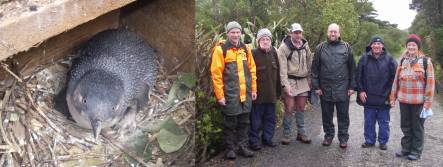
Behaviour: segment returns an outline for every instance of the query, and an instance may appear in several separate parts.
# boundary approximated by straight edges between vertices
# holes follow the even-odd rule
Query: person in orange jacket
[[[226,154],[226,158],[231,159],[236,159],[236,147],[238,147],[238,153],[243,156],[248,157],[253,157],[253,152],[247,148],[249,123],[249,114],[251,110],[252,102],[257,97],[256,74],[256,67],[250,49],[245,44],[240,41],[241,31],[241,25],[234,21],[228,23],[226,27],[227,41],[218,45],[213,49],[211,67],[210,67],[215,94],[217,101],[222,107],[222,113],[223,117],[222,128],[223,130],[222,135],[223,141],[227,150]]]

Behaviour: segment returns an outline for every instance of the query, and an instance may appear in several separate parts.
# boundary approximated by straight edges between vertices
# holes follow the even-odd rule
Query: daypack
[[[226,40],[220,40],[220,41],[216,43],[216,44],[213,48],[212,54],[213,53],[216,47],[217,46],[221,46],[224,59],[226,57],[226,53],[228,49],[227,46],[226,44],[225,46]],[[240,43],[240,47],[242,47],[243,48],[245,53],[248,54],[248,50],[246,44],[245,44],[241,42]],[[248,59],[249,54],[248,56],[246,56]]]

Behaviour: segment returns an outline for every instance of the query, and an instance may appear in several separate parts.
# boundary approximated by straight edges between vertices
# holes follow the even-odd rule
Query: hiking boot
[[[310,144],[311,143],[311,139],[306,136],[307,135],[302,134],[298,134],[296,140],[303,142],[301,143]]]
[[[264,142],[263,145],[270,147],[276,147],[277,145],[275,142],[271,141],[269,142]]]
[[[284,145],[289,145],[290,143],[290,139],[287,137],[283,137],[282,141],[281,139],[281,144]]]
[[[395,153],[396,157],[404,157],[409,155],[409,153],[408,152],[398,151]]]
[[[326,138],[325,138],[322,143],[323,146],[330,146],[332,142],[332,139]]]
[[[407,160],[408,159],[412,161],[414,161],[419,159],[421,158],[417,155],[410,154],[407,156]]]
[[[381,150],[387,150],[387,145],[385,144],[380,144],[379,147]]]
[[[360,146],[363,148],[367,148],[372,147],[375,145],[373,144],[364,143]]]
[[[347,142],[340,142],[339,147],[343,149],[347,148],[348,144],[347,146]]]
[[[261,149],[261,146],[257,144],[253,144],[248,146],[252,149],[250,150],[257,151]]]
[[[235,154],[234,150],[228,150],[225,155],[225,158],[231,160],[236,159],[236,152]]]
[[[245,146],[241,146],[239,147],[239,151],[238,153],[243,156],[246,157],[253,157],[254,155],[254,153],[246,147]]]

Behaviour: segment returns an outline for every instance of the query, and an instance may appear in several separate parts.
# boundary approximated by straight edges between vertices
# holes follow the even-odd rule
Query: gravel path
[[[322,146],[323,134],[320,108],[316,108],[313,112],[307,112],[305,116],[305,125],[312,139],[312,144],[304,144],[296,141],[292,142],[289,146],[279,145],[275,148],[266,148],[256,152],[255,158],[246,158],[240,157],[235,161],[230,161],[222,160],[223,155],[213,159],[212,163],[208,163],[207,166],[238,166],[279,167],[310,166],[314,167],[321,166],[323,167],[330,166],[402,166],[406,167],[413,166],[443,166],[443,136],[443,128],[441,128],[443,124],[443,98],[441,94],[437,94],[434,100],[433,107],[434,115],[425,122],[425,140],[424,149],[421,160],[415,161],[395,157],[394,152],[400,148],[400,141],[402,134],[400,127],[400,117],[398,104],[391,111],[391,121],[390,125],[391,129],[390,140],[388,143],[388,150],[382,151],[378,147],[366,148],[361,148],[361,144],[364,142],[363,131],[363,108],[355,103],[355,95],[351,97],[350,112],[350,127],[349,131],[350,137],[348,144],[348,148],[344,150],[340,148],[337,137],[335,137],[331,146],[327,147]],[[282,130],[280,127],[276,132],[275,141],[280,141],[282,134]],[[336,118],[334,118],[336,129]]]

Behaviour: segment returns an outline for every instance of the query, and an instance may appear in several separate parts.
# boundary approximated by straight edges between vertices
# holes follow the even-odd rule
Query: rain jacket
[[[390,109],[389,96],[395,76],[397,66],[396,62],[390,54],[383,47],[383,51],[379,57],[375,58],[372,54],[370,46],[366,51],[368,51],[362,55],[358,64],[356,76],[357,88],[357,92],[366,92],[367,96],[366,103],[363,104],[364,106],[377,109]]]
[[[226,105],[222,110],[223,113],[227,115],[237,115],[250,112],[252,104],[252,92],[257,93],[256,76],[256,68],[252,54],[250,49],[245,50],[244,44],[240,42],[241,43],[237,46],[232,45],[229,41],[224,42],[222,40],[220,45],[215,46],[212,53],[211,72],[215,95],[217,100],[225,99]],[[225,47],[226,51],[224,56],[222,47]]]
[[[313,90],[321,89],[323,92],[321,99],[326,101],[337,102],[349,101],[348,90],[354,90],[356,84],[354,76],[356,67],[355,66],[355,61],[353,57],[352,50],[348,43],[344,42],[339,39],[338,41],[328,41],[320,43],[316,48],[312,68],[312,82]]]

